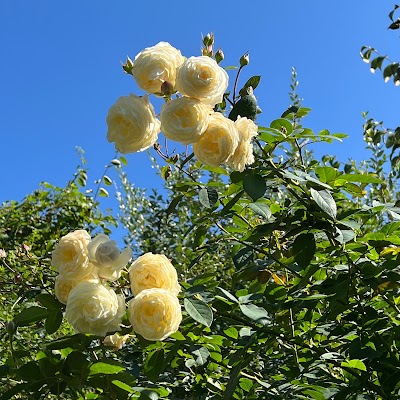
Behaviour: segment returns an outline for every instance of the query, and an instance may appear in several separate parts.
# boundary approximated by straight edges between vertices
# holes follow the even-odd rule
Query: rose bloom
[[[176,270],[169,260],[165,255],[157,254],[153,254],[150,252],[139,257],[131,266],[129,270],[129,274],[132,293],[135,295],[146,289],[157,288],[165,289],[175,295],[179,294],[180,288]]]
[[[136,56],[133,63],[132,74],[137,83],[140,88],[149,93],[156,94],[161,94],[161,85],[166,81],[175,86],[176,72],[177,67],[183,63],[185,59],[181,54],[181,52],[166,42],[161,42],[156,45],[145,49]]]
[[[108,126],[107,139],[110,142],[114,142],[116,150],[124,154],[131,153],[144,150],[151,146],[156,142],[158,134],[160,131],[160,121],[156,120],[154,109],[149,101],[147,96],[140,97],[133,94],[127,96],[121,96],[110,109],[106,121]]]
[[[128,247],[121,252],[119,250],[116,242],[109,239],[108,235],[98,234],[88,245],[89,259],[98,270],[98,276],[102,279],[110,281],[114,281],[120,278],[122,270],[127,264],[132,256],[132,250]]]
[[[230,165],[234,170],[242,172],[246,165],[250,165],[254,162],[253,147],[251,140],[253,137],[257,136],[258,130],[257,125],[251,120],[247,118],[239,116],[235,122],[237,128],[239,133],[239,143],[234,153],[228,161],[228,165]]]
[[[215,60],[207,56],[201,56],[197,57],[191,57],[184,62],[177,70],[176,85],[176,89],[184,95],[201,100],[204,103],[214,107],[216,103],[221,103],[223,99],[223,96],[228,86],[228,75],[225,70],[218,65]]]
[[[211,112],[211,108],[206,106],[199,100],[186,97],[183,97],[169,101],[163,105],[160,117],[161,123],[161,129],[166,137],[177,142],[187,145],[198,141],[207,128],[209,121],[209,115]]]
[[[51,264],[56,267],[58,272],[68,278],[78,280],[94,273],[94,266],[89,261],[87,246],[91,239],[89,234],[84,230],[77,230],[62,237],[52,253],[52,259]]]
[[[106,287],[100,283],[88,282],[84,281],[77,284],[69,293],[65,316],[68,322],[72,325],[76,332],[93,334],[100,336],[104,336],[109,332],[120,330],[120,326],[122,318],[125,312],[125,302],[123,296],[117,296],[113,289]]]
[[[152,341],[163,340],[178,330],[180,324],[182,319],[181,309],[178,298],[168,291],[162,289],[154,288],[141,291],[137,296],[128,303],[128,315],[134,331],[142,336],[146,339]]]
[[[55,294],[58,300],[63,304],[67,304],[67,300],[70,292],[77,284],[83,281],[88,281],[97,283],[101,282],[96,274],[86,276],[84,279],[75,279],[72,277],[65,276],[61,274],[56,277],[55,282]]]
[[[116,350],[120,350],[124,345],[129,337],[129,335],[120,336],[119,334],[115,333],[116,334],[106,336],[103,341],[104,346],[112,347]]]
[[[232,156],[239,142],[239,134],[234,122],[224,116],[220,113],[213,113],[210,117],[210,123],[200,140],[193,144],[193,150],[198,160],[204,164],[214,166],[216,167],[225,162]]]

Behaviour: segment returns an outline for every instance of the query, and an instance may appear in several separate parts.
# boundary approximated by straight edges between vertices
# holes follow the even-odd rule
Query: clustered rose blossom
[[[66,305],[65,317],[77,332],[106,336],[103,343],[116,349],[121,349],[130,335],[121,336],[115,333],[106,337],[107,333],[121,330],[121,322],[126,309],[125,300],[122,295],[118,295],[105,282],[118,280],[122,270],[127,264],[132,256],[131,248],[127,248],[120,252],[116,243],[102,233],[92,239],[85,230],[77,230],[62,237],[55,247],[52,256],[52,264],[59,273],[55,281],[55,294],[59,301]],[[182,317],[180,305],[177,296],[181,289],[176,271],[166,255],[146,253],[133,262],[129,269],[129,274],[132,292],[135,296],[128,304],[128,315],[134,331],[148,340],[163,340],[178,330]]]
[[[185,58],[178,49],[165,42],[161,42],[154,46],[146,48],[138,54],[130,65],[130,71],[138,86],[148,94],[142,97],[131,95],[119,98],[109,111],[107,118],[107,138],[109,142],[115,142],[115,149],[125,154],[144,150],[154,145],[161,130],[167,138],[185,145],[193,144],[193,150],[198,160],[206,165],[217,166],[226,163],[234,170],[243,171],[246,165],[254,163],[252,139],[257,133],[257,127],[252,120],[239,116],[236,121],[231,121],[221,113],[213,111],[214,106],[222,101],[228,86],[228,73],[211,57],[212,53],[196,57]],[[156,117],[154,110],[148,99],[149,94],[164,96],[166,101],[161,110],[159,121]],[[177,94],[175,99],[170,98],[173,93]]]
[[[76,331],[82,333],[88,333],[103,336],[108,332],[119,330],[122,318],[125,312],[125,301],[123,296],[116,295],[113,289],[106,285],[105,281],[114,281],[120,277],[121,271],[133,256],[130,247],[120,252],[115,242],[110,240],[105,234],[99,234],[92,240],[87,231],[83,230],[77,230],[62,237],[56,246],[52,254],[52,264],[59,273],[55,281],[55,295],[61,303],[66,304],[66,318]]]

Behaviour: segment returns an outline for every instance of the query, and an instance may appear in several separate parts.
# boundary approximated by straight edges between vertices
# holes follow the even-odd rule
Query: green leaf
[[[121,156],[119,158],[122,163],[122,164],[126,166],[128,163],[125,157]]]
[[[383,181],[377,177],[373,175],[367,174],[345,174],[340,176],[340,179],[344,179],[348,181],[348,182],[367,183],[383,183]]]
[[[243,180],[243,187],[246,193],[251,197],[253,201],[255,201],[264,196],[264,194],[266,190],[266,184],[265,180],[261,175],[254,173],[248,173],[250,174],[246,174]]]
[[[217,201],[218,201],[218,194],[217,192],[214,188],[210,187],[206,187],[208,188],[204,188],[200,189],[199,194],[199,200],[201,204],[207,208],[212,208]]]
[[[247,378],[240,378],[239,381],[239,385],[245,392],[249,392],[251,389],[253,385],[253,381]]]
[[[208,349],[204,347],[202,347],[198,349],[192,352],[192,353],[196,358],[195,360],[197,364],[198,365],[200,366],[205,364],[210,355],[210,353]]]
[[[25,309],[19,314],[15,316],[14,320],[17,324],[19,326],[26,326],[32,323],[40,321],[48,317],[51,313],[50,311],[44,308],[36,306],[34,306],[29,308]]]
[[[239,92],[240,96],[244,96],[247,95],[246,89],[251,86],[253,89],[253,90],[257,88],[261,79],[261,76],[254,76],[248,79],[248,80]]]
[[[272,214],[272,213],[268,205],[260,202],[256,202],[258,203],[251,203],[249,204],[249,208],[253,210],[257,215],[261,216],[267,220],[271,218]]]
[[[211,308],[203,301],[191,298],[184,298],[184,306],[186,311],[193,319],[199,323],[209,327],[211,326],[213,319],[213,314]]]
[[[116,374],[126,369],[125,368],[125,367],[118,365],[108,363],[104,362],[99,362],[92,364],[90,367],[90,375],[103,374]]]
[[[53,296],[47,293],[41,293],[36,296],[36,300],[49,310],[53,310],[56,311],[61,309],[65,306],[61,303]]]
[[[103,181],[105,185],[109,186],[112,185],[112,181],[111,178],[110,178],[106,175],[103,176]]]
[[[63,315],[61,311],[57,311],[52,313],[47,317],[45,324],[45,328],[48,334],[52,334],[56,332],[62,323]]]
[[[224,332],[227,336],[233,338],[233,339],[237,339],[239,334],[236,328],[232,326],[230,327],[225,329]]]
[[[293,130],[293,126],[291,122],[290,123],[287,119],[281,118],[279,119],[277,119],[271,122],[270,127],[274,129],[276,129],[283,133],[285,135],[289,135],[291,134]]]
[[[130,393],[134,393],[134,392],[131,387],[127,384],[121,381],[117,380],[112,380],[112,383],[119,388],[125,391]]]
[[[226,290],[220,287],[216,287],[225,295],[225,297],[235,303],[239,303],[238,299],[233,295]]]
[[[245,316],[251,319],[261,323],[264,325],[270,321],[270,318],[268,312],[263,308],[257,306],[253,304],[240,304],[240,309]]]
[[[109,194],[107,190],[101,187],[99,190],[99,196],[104,197],[109,197]]]
[[[311,195],[312,197],[321,209],[323,211],[335,220],[337,213],[337,209],[336,204],[332,196],[328,191],[324,190],[318,191],[312,188],[311,189]]]
[[[160,375],[164,368],[164,353],[163,349],[159,349],[155,351],[151,353],[150,353],[145,362],[144,367],[144,373],[149,380],[155,383]]]
[[[315,171],[321,181],[325,183],[331,182],[335,180],[340,174],[336,169],[332,167],[327,166],[325,167],[317,167],[316,166]]]
[[[299,266],[303,269],[309,265],[314,256],[316,249],[316,244],[314,234],[310,233],[305,233],[297,236],[293,244],[293,253],[295,260]]]
[[[357,369],[363,371],[367,371],[365,364],[361,360],[357,359],[354,359],[340,363],[342,367],[347,367]]]

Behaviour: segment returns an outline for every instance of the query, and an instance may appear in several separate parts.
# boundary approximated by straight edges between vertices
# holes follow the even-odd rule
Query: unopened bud
[[[0,258],[4,258],[7,257],[7,254],[5,250],[4,249],[0,249]]]
[[[214,43],[214,35],[212,33],[208,33],[203,39],[203,45],[206,47],[212,46]]]
[[[249,64],[249,53],[245,53],[245,54],[241,56],[240,61],[240,66],[243,67]]]
[[[179,154],[176,154],[170,157],[171,162],[175,164],[175,163],[179,161]]]
[[[133,61],[128,57],[127,56],[127,60],[125,64],[122,64],[122,67],[125,73],[130,74],[132,75],[133,63]]]
[[[168,81],[164,81],[161,86],[161,93],[165,96],[171,96],[174,92],[174,88],[172,84]]]
[[[222,50],[220,48],[215,54],[215,59],[218,64],[224,59],[224,54]]]
[[[22,283],[23,278],[22,277],[20,274],[15,274],[13,280],[14,284],[18,284]]]
[[[15,333],[17,328],[17,326],[15,322],[13,321],[8,321],[5,325],[7,332],[11,335]]]
[[[153,148],[157,151],[160,151],[161,147],[161,145],[157,142],[156,142],[153,147],[155,147]]]

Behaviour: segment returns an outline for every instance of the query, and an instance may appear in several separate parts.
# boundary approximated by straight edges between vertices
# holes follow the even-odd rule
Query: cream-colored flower
[[[224,94],[228,86],[228,75],[225,70],[218,65],[215,60],[207,56],[200,56],[198,57],[191,57],[184,62],[177,70],[176,85],[176,89],[184,95],[201,100],[204,103],[213,107],[218,103],[222,102]]]
[[[181,52],[166,42],[161,42],[156,45],[145,49],[136,56],[133,63],[132,74],[137,83],[140,88],[149,93],[160,94],[161,90],[161,85],[166,81],[175,86],[176,72],[177,67],[183,63],[185,59],[181,54]]]
[[[161,129],[166,137],[170,139],[186,145],[198,141],[207,128],[209,121],[209,114],[213,111],[199,100],[186,97],[182,97],[168,102],[163,105],[160,117],[161,121]]]
[[[108,125],[107,138],[108,142],[115,142],[115,149],[124,154],[131,153],[144,150],[151,146],[156,142],[158,134],[160,131],[160,121],[156,119],[154,109],[147,96],[140,97],[133,94],[127,96],[121,96],[110,109],[106,120]]]
[[[99,283],[100,281],[97,275],[89,275],[84,277],[84,279],[76,279],[72,276],[68,277],[61,274],[56,277],[55,282],[55,294],[58,300],[63,304],[67,304],[68,297],[71,290],[79,283],[83,281],[88,281],[92,282]]]
[[[58,272],[71,279],[80,280],[84,279],[84,277],[94,273],[94,266],[89,261],[87,245],[89,244],[91,237],[85,230],[77,230],[62,237],[52,253],[52,259],[51,264],[56,267]]]
[[[132,250],[128,247],[121,252],[119,250],[116,242],[109,239],[108,235],[98,234],[88,245],[89,257],[90,261],[98,268],[98,276],[103,279],[110,281],[114,281],[120,278],[122,270],[127,264],[132,256]]]
[[[155,254],[150,252],[139,257],[131,266],[129,270],[129,274],[132,293],[135,295],[146,289],[157,288],[165,289],[175,295],[179,293],[180,289],[176,269],[165,255]]]
[[[104,336],[109,332],[120,330],[120,326],[122,318],[125,312],[125,302],[123,296],[117,296],[113,289],[106,287],[100,283],[88,282],[84,281],[77,284],[69,293],[65,316],[68,322],[72,325],[76,332],[94,334],[100,336]]]
[[[116,334],[106,336],[103,341],[104,346],[112,347],[116,350],[120,350],[124,345],[128,339],[130,335],[125,335],[121,336],[117,333],[114,333]]]
[[[242,172],[246,165],[251,165],[254,161],[253,146],[251,141],[253,137],[257,136],[258,130],[257,125],[251,120],[247,118],[239,116],[235,122],[237,128],[239,133],[239,143],[234,153],[228,161],[228,165],[230,165],[234,170]]]
[[[204,164],[212,166],[218,166],[228,160],[233,154],[239,142],[239,134],[233,121],[225,117],[220,113],[213,113],[210,117],[210,123],[200,140],[193,144],[193,150],[198,160]]]
[[[178,330],[180,324],[182,319],[181,309],[178,298],[168,291],[163,289],[154,288],[141,291],[137,296],[128,303],[128,315],[134,331],[142,336],[146,339],[152,341],[163,340]]]

